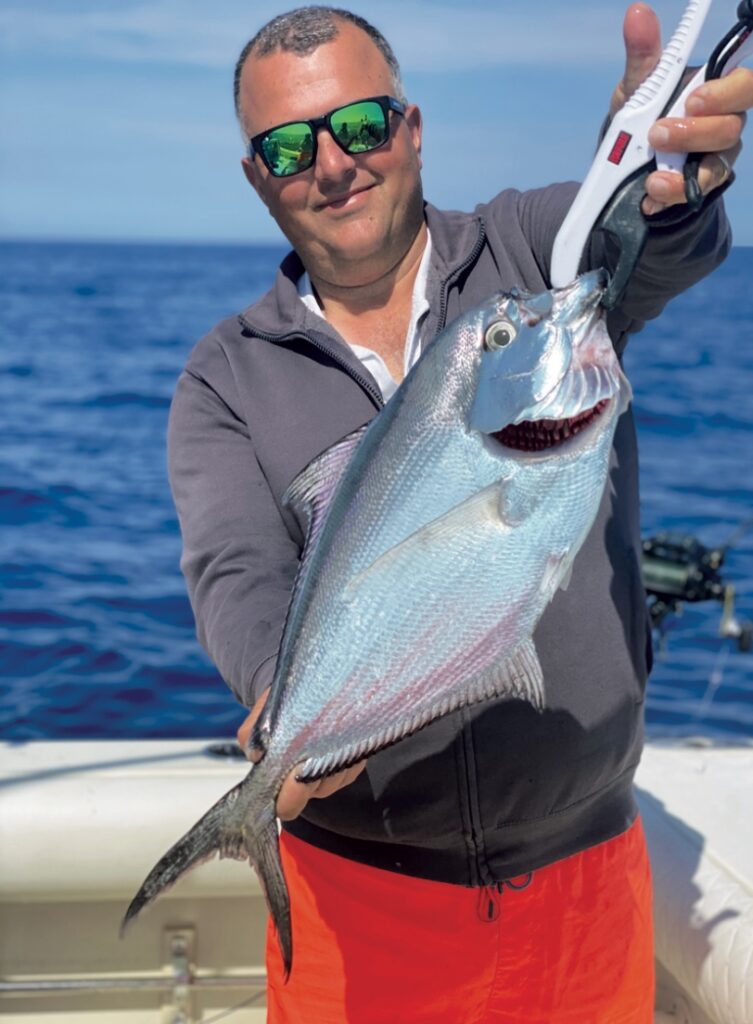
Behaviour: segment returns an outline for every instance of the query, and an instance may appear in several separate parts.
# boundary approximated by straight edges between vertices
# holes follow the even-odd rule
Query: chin
[[[391,262],[405,254],[412,244],[420,225],[414,230],[407,230],[408,218],[394,219],[387,223],[371,218],[364,217],[340,224],[339,229],[332,233],[325,243],[334,256],[335,252],[345,258],[356,260],[362,259],[381,258]]]
[[[340,230],[330,238],[320,238],[319,243],[331,261],[345,264],[384,259],[396,246],[395,241],[389,238],[383,230],[377,230],[372,223],[367,231],[355,225],[348,226],[342,225]]]

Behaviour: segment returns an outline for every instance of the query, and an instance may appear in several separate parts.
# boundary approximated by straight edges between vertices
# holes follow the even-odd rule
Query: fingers
[[[734,114],[694,118],[660,120],[649,130],[649,141],[659,152],[706,153],[699,166],[698,181],[702,194],[707,194],[725,182],[742,147],[740,137],[746,118],[744,114]],[[642,203],[642,212],[648,216],[655,214],[672,205],[686,202],[685,185],[683,175],[675,172],[657,171],[647,177],[645,186],[647,194]]]
[[[648,134],[649,143],[658,151],[687,153],[696,152],[717,152],[729,150],[739,141],[746,119],[744,114],[735,114],[722,115],[661,119],[652,126]]]
[[[317,781],[308,783],[298,782],[296,778],[297,768],[290,773],[284,782],[277,799],[276,810],[278,817],[282,820],[291,820],[300,814],[310,799],[324,798],[351,783],[359,776],[366,766],[366,762],[362,761],[340,772]]]
[[[264,707],[271,688],[267,688],[263,692],[254,705],[254,706],[238,729],[236,734],[238,743],[248,759],[254,763],[258,762],[261,756],[261,752],[254,749],[249,749],[249,744],[253,728]]]
[[[238,743],[243,751],[246,752],[256,715],[255,717],[252,711],[246,718],[238,729],[236,734]]]
[[[284,781],[276,802],[276,814],[283,821],[291,820],[298,816],[305,807],[309,799],[313,797],[320,782],[304,783],[298,782],[295,777],[297,769],[295,769]]]
[[[742,148],[741,137],[747,118],[745,111],[753,106],[753,71],[747,68],[737,68],[725,77],[707,82],[693,91],[686,102],[687,116],[680,118],[664,118],[655,123],[648,134],[649,142],[658,152],[706,153],[699,166],[698,181],[704,195],[723,184]],[[646,179],[646,195],[642,204],[643,213],[650,216],[670,206],[686,201],[683,175],[657,170]]]
[[[310,799],[326,797],[354,781],[361,773],[366,765],[366,761],[362,761],[335,774],[314,782],[304,783],[296,780],[298,767],[291,771],[283,783],[276,804],[276,813],[281,820],[291,820],[299,815]],[[256,763],[261,759],[263,752],[248,748],[253,728],[263,709],[270,692],[268,687],[261,695],[237,731],[237,740],[249,760]]]
[[[691,116],[701,116],[731,114],[747,110],[753,107],[753,71],[748,68],[738,67],[724,77],[707,82],[696,88],[686,101],[686,113]]]
[[[665,152],[691,152],[726,153],[739,145],[742,132],[746,122],[746,110],[753,107],[753,70],[746,68],[737,68],[726,77],[706,82],[691,93],[686,102],[686,116],[679,118],[665,118],[658,120],[649,133],[649,141],[655,149]]]
[[[643,213],[650,216],[672,205],[686,202],[684,177],[677,172],[653,172],[646,180],[646,195],[642,204]],[[738,142],[735,146],[724,152],[707,154],[700,163],[698,173],[698,181],[702,194],[707,194],[724,183],[730,175],[731,169],[743,146]]]
[[[653,70],[661,54],[661,38],[659,21],[655,13],[647,4],[637,3],[630,6],[626,12],[623,27],[623,34],[626,56],[625,70],[622,80],[614,91],[610,105],[610,115],[614,115]]]

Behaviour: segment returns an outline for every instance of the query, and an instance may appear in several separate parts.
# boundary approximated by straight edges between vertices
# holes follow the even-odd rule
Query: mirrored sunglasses
[[[272,175],[278,177],[285,177],[305,171],[314,164],[317,152],[317,130],[326,127],[333,139],[344,152],[352,155],[373,151],[386,143],[390,136],[390,110],[403,116],[406,106],[391,96],[380,96],[361,100],[339,107],[317,118],[286,123],[270,129],[253,137],[248,146],[249,157],[258,154]]]

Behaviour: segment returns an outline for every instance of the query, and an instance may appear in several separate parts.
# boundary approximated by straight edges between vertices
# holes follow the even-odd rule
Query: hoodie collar
[[[290,251],[280,265],[272,289],[260,300],[250,306],[240,314],[241,324],[255,334],[279,339],[295,334],[325,333],[342,343],[334,331],[318,316],[307,309],[298,297],[297,282],[304,272],[303,264],[295,251]],[[432,238],[432,246],[430,280],[438,282],[441,289],[470,259],[479,240],[482,227],[481,219],[478,215],[452,211],[441,211],[425,202],[424,213]],[[430,302],[434,305],[437,298],[430,289]]]

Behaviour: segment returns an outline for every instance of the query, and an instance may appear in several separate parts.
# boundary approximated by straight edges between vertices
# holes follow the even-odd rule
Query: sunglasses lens
[[[298,173],[311,166],[314,150],[312,129],[305,121],[286,125],[270,132],[262,139],[261,144],[265,159],[273,175],[282,177]]]
[[[306,170],[313,165],[316,139],[314,132],[326,123],[331,133],[343,150],[351,154],[367,152],[377,148],[387,142],[390,134],[389,115],[378,100],[365,100],[343,106],[330,114],[313,120],[289,123],[273,129],[261,137],[256,137],[253,144],[256,149],[261,149],[265,163],[274,176],[281,177],[293,175]]]
[[[386,116],[380,104],[371,100],[351,104],[335,111],[331,116],[332,131],[343,149],[350,153],[359,153],[371,150],[386,142],[389,134]]]

